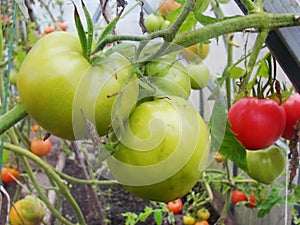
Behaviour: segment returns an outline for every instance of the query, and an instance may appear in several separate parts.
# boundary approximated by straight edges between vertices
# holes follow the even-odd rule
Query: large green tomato
[[[9,215],[10,219],[10,223],[13,225],[39,225],[45,215],[46,211],[46,207],[44,203],[38,198],[32,195],[28,195],[22,199],[16,202],[12,208],[11,207]]]
[[[116,134],[120,139],[120,143],[112,157],[107,159],[107,163],[114,177],[129,191],[136,195],[149,200],[168,202],[183,196],[192,188],[201,176],[201,172],[205,169],[209,148],[209,133],[206,125],[197,111],[185,100],[179,97],[172,96],[168,97],[157,98],[152,101],[146,101],[137,106],[129,118],[129,122],[124,125],[124,131]],[[115,125],[116,131],[121,130]]]
[[[178,96],[188,100],[191,90],[191,83],[190,78],[187,72],[185,67],[178,61],[173,57],[164,57],[157,60],[151,62],[146,65],[146,73],[147,77],[144,78],[154,85],[156,89],[156,95],[169,95]]]
[[[126,58],[117,53],[105,59],[107,65],[91,65],[83,55],[80,43],[78,37],[72,34],[64,32],[54,32],[43,37],[37,42],[27,55],[19,71],[17,84],[21,100],[27,112],[39,125],[52,134],[65,139],[75,139],[84,137],[86,129],[83,129],[84,121],[82,113],[96,124],[99,135],[103,135],[107,132],[109,123],[111,117],[110,113],[112,104],[115,98],[109,96],[117,96],[121,89],[126,79],[124,77],[128,75],[130,69],[129,63]],[[80,94],[83,96],[74,98]],[[103,123],[98,121],[103,119]],[[88,82],[94,82],[90,85]],[[94,90],[90,90],[91,86]],[[94,103],[89,105],[86,103]],[[90,75],[89,79],[86,78]]]
[[[283,171],[285,167],[286,163],[285,155],[282,149],[277,146],[273,145],[272,145],[267,148],[260,150],[247,150],[247,160],[249,172],[248,175],[255,180],[261,183],[268,184],[270,184],[274,182],[280,175]]]

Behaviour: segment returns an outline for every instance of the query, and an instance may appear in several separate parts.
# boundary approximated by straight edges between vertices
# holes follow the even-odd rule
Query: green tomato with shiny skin
[[[100,136],[106,135],[111,119],[111,109],[114,101],[123,88],[127,76],[129,75],[131,66],[128,60],[120,54],[115,53],[110,56],[102,58],[92,65],[83,55],[81,45],[78,36],[65,32],[54,32],[43,37],[34,45],[25,58],[19,70],[17,85],[20,97],[26,111],[33,119],[38,124],[50,133],[61,138],[72,140],[85,138],[87,129],[83,114],[91,121],[95,124]],[[136,84],[135,94],[131,92],[132,96],[137,96],[138,88]],[[101,59],[104,63],[98,63]],[[125,107],[123,111],[128,111]]]
[[[178,61],[173,56],[167,56],[151,62],[146,65],[145,72],[147,76],[143,78],[155,86],[156,90],[155,95],[161,95],[161,96],[165,95],[178,96],[188,100],[191,92],[191,82],[186,69],[183,64]]]
[[[148,15],[145,19],[145,25],[148,33],[149,32],[153,32],[161,29],[164,22],[164,18],[160,15],[155,14],[152,14]]]
[[[280,147],[273,145],[270,146],[264,149],[258,150],[247,150],[247,158],[248,168],[249,170],[248,175],[255,180],[261,183],[266,184],[270,184],[274,182],[280,175],[283,171],[286,165],[286,161],[284,152],[283,151]]]
[[[124,188],[136,195],[142,198],[155,201],[169,202],[184,196],[197,182],[206,166],[209,148],[209,132],[205,123],[197,111],[185,100],[176,96],[168,96],[155,99],[151,101],[146,101],[137,106],[131,115],[128,122],[124,124],[124,128],[122,134],[116,134],[119,138],[120,142],[113,156],[107,159],[108,166],[113,175]]]

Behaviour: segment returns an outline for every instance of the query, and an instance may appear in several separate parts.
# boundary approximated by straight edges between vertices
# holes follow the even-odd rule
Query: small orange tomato
[[[36,124],[34,124],[31,128],[32,132],[37,132],[39,128],[40,127]]]
[[[159,6],[158,10],[159,14],[160,14],[165,17],[170,13],[181,6],[182,5],[174,0],[161,0]]]
[[[1,173],[2,171],[2,180],[7,183],[12,183],[19,179],[19,172],[16,170],[12,168],[3,167]]]
[[[214,158],[216,162],[220,163],[224,161],[224,157],[221,153],[217,152],[216,152],[214,156]]]
[[[39,156],[43,156],[47,155],[51,151],[52,145],[50,139],[46,139],[45,141],[36,137],[32,139],[30,145],[30,149],[35,155]]]
[[[63,22],[59,21],[60,22],[57,22],[58,27],[63,31],[66,31],[67,29],[67,24]]]
[[[56,27],[54,26],[49,26],[45,28],[44,33],[47,34],[54,32],[56,29]]]
[[[194,224],[195,225],[209,225],[209,223],[205,220],[201,220],[203,221],[199,221]]]

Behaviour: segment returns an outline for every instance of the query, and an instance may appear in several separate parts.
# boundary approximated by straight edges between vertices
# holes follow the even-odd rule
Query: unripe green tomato
[[[188,214],[186,215],[184,215],[183,218],[183,223],[186,225],[194,225],[194,224],[196,221],[196,219],[192,216]]]
[[[189,77],[185,67],[178,61],[172,57],[165,57],[151,62],[146,65],[146,75],[149,75],[145,79],[154,84],[157,89],[156,95],[167,95],[178,96],[188,100],[191,90],[191,86],[190,77]]]
[[[270,184],[274,182],[280,175],[283,171],[286,165],[286,161],[284,152],[283,151],[280,147],[273,145],[261,150],[247,150],[247,160],[249,172],[248,175],[255,180],[261,183],[268,184]]]
[[[149,14],[145,19],[145,25],[148,33],[149,32],[153,32],[161,29],[162,25],[164,21],[164,18],[160,15],[153,14]]]
[[[79,38],[75,35],[65,32],[53,32],[41,38],[33,47],[26,56],[19,71],[17,85],[20,97],[26,111],[33,119],[38,124],[50,133],[61,138],[72,140],[77,139],[81,139],[86,137],[86,122],[83,116],[85,116],[95,124],[100,136],[106,134],[111,118],[111,109],[115,99],[122,88],[131,67],[129,61],[119,53],[115,53],[107,57],[101,59],[102,63],[98,61],[92,65],[88,61],[83,55]],[[131,96],[137,96],[138,88],[136,84],[136,93]]]
[[[14,206],[10,209],[9,218],[10,216],[10,221],[12,225],[39,225],[45,215],[46,211],[46,207],[44,203],[38,198],[32,195],[27,195],[26,197],[14,203]]]
[[[207,86],[208,82],[209,82],[210,74],[208,67],[201,61],[202,62],[196,63],[192,63],[188,64],[187,68],[187,72],[190,77],[192,90],[193,89],[199,90]]]
[[[162,24],[161,29],[166,29],[170,27],[171,23],[172,22],[168,20],[164,20],[164,22]]]
[[[121,134],[117,135],[120,139],[120,143],[117,147],[113,156],[107,159],[108,166],[113,175],[124,188],[136,195],[142,198],[155,201],[169,202],[184,196],[198,181],[206,165],[209,147],[209,133],[205,123],[197,111],[185,100],[179,97],[173,96],[169,96],[164,98],[157,98],[152,101],[146,101],[137,106],[131,115],[128,122],[124,126],[124,130]]]

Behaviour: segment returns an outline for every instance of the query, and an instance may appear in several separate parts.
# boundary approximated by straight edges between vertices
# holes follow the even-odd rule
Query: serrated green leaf
[[[236,136],[230,129],[230,125],[227,116],[226,110],[224,105],[218,100],[216,100],[214,106],[212,114],[210,121],[211,137],[211,141],[212,151],[219,151],[223,155],[234,163],[241,169],[246,172],[248,172],[248,167],[246,157],[246,151],[244,147],[235,137]]]
[[[79,15],[78,10],[75,4],[73,4],[74,6],[74,18],[75,24],[79,38],[81,44],[83,55],[86,58],[88,58],[87,51],[87,41],[86,34],[84,29]]]
[[[159,209],[155,209],[154,212],[154,214],[153,214],[156,224],[157,225],[161,225],[163,218],[162,213]]]
[[[237,79],[241,77],[241,76],[245,74],[245,70],[243,68],[239,67],[234,67],[230,69],[229,72],[231,78],[233,79]]]
[[[258,217],[263,217],[270,212],[273,207],[277,204],[281,204],[279,203],[286,201],[282,198],[281,194],[281,190],[280,187],[273,187],[270,193],[267,197],[267,198],[263,200],[259,206],[258,211]]]

